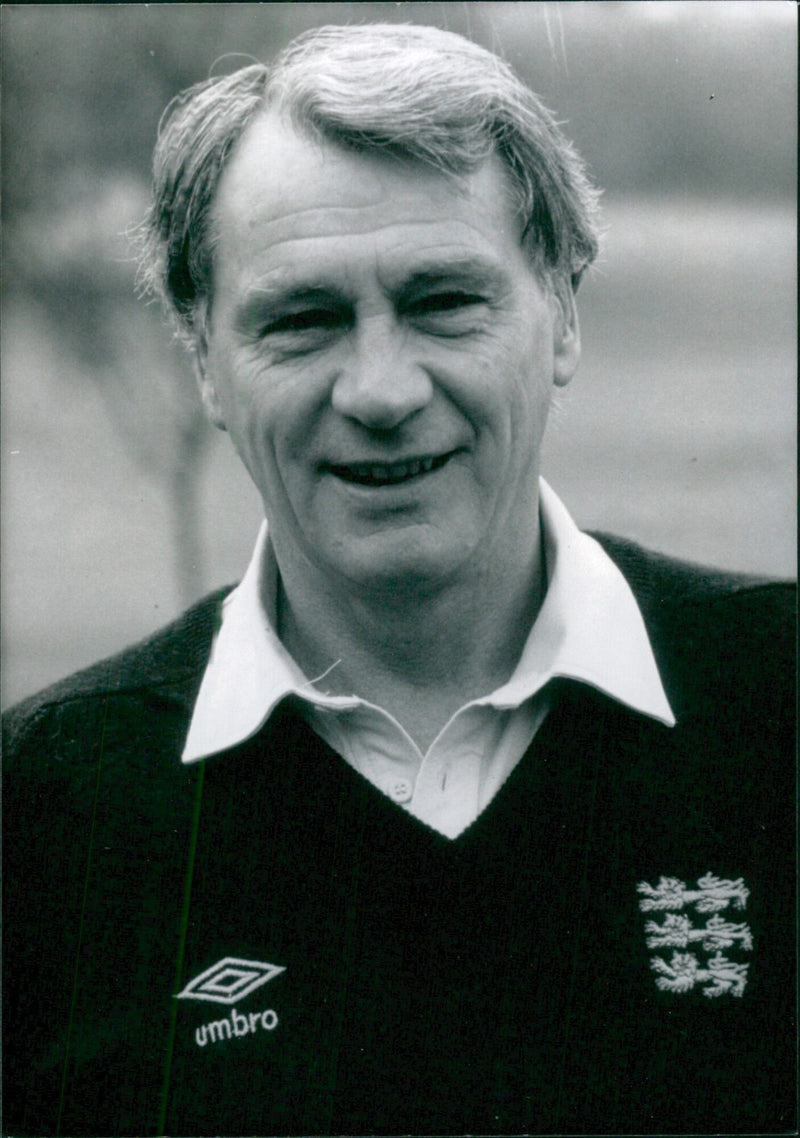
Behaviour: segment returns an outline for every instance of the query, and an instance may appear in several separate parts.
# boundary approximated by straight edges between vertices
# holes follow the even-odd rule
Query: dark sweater
[[[205,600],[160,635],[21,704],[7,716],[5,815],[5,1134],[18,1135],[220,1135],[440,1133],[778,1133],[792,1129],[794,1100],[793,593],[786,585],[703,571],[603,538],[638,597],[678,725],[668,729],[575,682],[558,681],[553,710],[513,774],[478,820],[453,842],[408,815],[355,773],[285,705],[253,740],[197,765],[178,761],[219,613],[220,594]],[[648,920],[663,928],[669,917],[690,917],[688,947],[648,947]],[[736,930],[721,951],[697,933],[715,918]],[[685,883],[676,910],[658,907],[661,876]],[[702,911],[711,889],[706,874],[723,880],[721,909]],[[642,882],[656,890],[655,908],[643,911]],[[677,990],[689,956],[701,971]]]

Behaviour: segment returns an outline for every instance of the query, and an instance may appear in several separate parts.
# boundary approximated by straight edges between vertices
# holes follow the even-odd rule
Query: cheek
[[[505,354],[496,374],[498,382],[492,393],[493,416],[490,427],[499,460],[505,470],[505,478],[509,487],[517,484],[519,479],[527,483],[538,473],[541,446],[549,412],[552,387],[552,359],[535,338],[529,335],[523,347]]]
[[[259,452],[286,415],[285,405],[290,402],[291,391],[268,369],[261,363],[240,355],[219,359],[217,373],[219,377],[218,392],[226,425],[238,449]]]
[[[508,373],[513,379],[513,398],[522,412],[538,421],[546,413],[549,406],[554,376],[554,356],[552,336],[549,328],[540,322],[520,332],[509,354]]]
[[[528,331],[525,335],[519,333],[507,343],[490,345],[492,350],[476,351],[470,368],[473,379],[465,399],[471,406],[471,413],[481,421],[483,427],[501,439],[512,440],[518,437],[535,438],[547,417],[552,383],[552,352],[547,352],[546,345]]]

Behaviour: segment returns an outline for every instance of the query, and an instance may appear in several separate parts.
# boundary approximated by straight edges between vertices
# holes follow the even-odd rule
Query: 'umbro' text
[[[262,1012],[253,1012],[248,1015],[238,1013],[237,1009],[233,1009],[230,1014],[230,1018],[211,1022],[201,1025],[195,1032],[195,1038],[197,1045],[203,1047],[208,1042],[219,1042],[234,1036],[238,1037],[256,1033],[260,1030],[271,1031],[277,1027],[279,1020],[276,1012],[270,1008]]]

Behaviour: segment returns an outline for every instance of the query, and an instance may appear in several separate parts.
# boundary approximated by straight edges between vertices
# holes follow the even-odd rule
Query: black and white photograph
[[[8,1137],[788,1134],[796,1129],[797,6],[787,0],[2,5],[2,301],[3,1131]]]

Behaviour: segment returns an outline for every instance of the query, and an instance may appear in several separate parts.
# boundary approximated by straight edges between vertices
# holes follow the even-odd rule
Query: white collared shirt
[[[487,806],[526,751],[547,714],[549,703],[548,681],[559,676],[583,681],[618,701],[671,727],[675,721],[661,681],[640,610],[621,572],[594,539],[580,532],[555,493],[540,479],[540,505],[548,588],[513,675],[492,693],[469,702],[451,717],[424,755],[394,717],[381,708],[357,697],[325,694],[325,675],[310,681],[280,641],[275,626],[278,571],[264,522],[250,564],[241,584],[224,600],[222,619],[197,698],[182,761],[191,763],[239,744],[256,733],[283,699],[292,695],[308,724],[359,773],[417,818],[451,839],[463,832]]]

